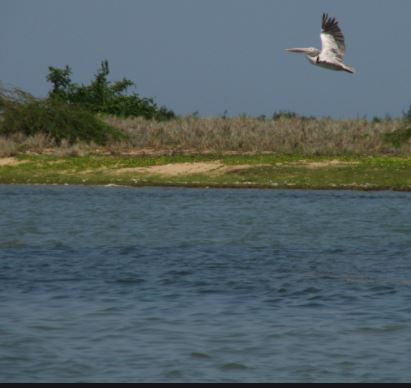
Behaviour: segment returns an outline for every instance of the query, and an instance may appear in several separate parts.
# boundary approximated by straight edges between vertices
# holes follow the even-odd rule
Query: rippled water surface
[[[0,186],[0,381],[8,382],[406,382],[411,380],[410,356],[411,346],[411,193],[376,193],[316,191],[212,190],[143,188]]]

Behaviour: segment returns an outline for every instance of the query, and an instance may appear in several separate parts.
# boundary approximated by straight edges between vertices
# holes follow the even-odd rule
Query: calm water
[[[411,193],[382,193],[293,191],[157,189],[0,186],[0,382],[406,382],[411,380]]]

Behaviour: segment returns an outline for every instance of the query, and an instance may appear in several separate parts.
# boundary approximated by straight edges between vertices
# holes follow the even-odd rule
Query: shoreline
[[[61,187],[98,188],[117,189],[115,188],[132,189],[156,188],[173,189],[224,190],[256,190],[289,191],[311,191],[324,192],[328,191],[341,192],[376,193],[380,192],[403,193],[411,193],[411,188],[399,188],[383,187],[373,188],[357,186],[349,186],[317,187],[281,186],[255,185],[220,185],[170,184],[128,184],[98,184],[76,183],[19,183],[15,182],[9,183],[4,183],[0,182],[0,186],[7,186],[11,187],[14,186],[29,187],[27,186],[38,187]]]
[[[69,185],[121,187],[157,187],[233,189],[309,190],[358,191],[370,192],[377,191],[411,192],[411,156],[322,156],[258,154],[254,155],[205,155],[131,156],[111,155],[66,156],[62,157],[46,155],[19,155],[15,157],[0,158],[0,184]]]

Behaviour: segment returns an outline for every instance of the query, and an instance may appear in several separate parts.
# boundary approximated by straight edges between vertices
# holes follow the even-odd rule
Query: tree
[[[50,66],[47,80],[53,84],[53,88],[49,95],[51,99],[57,99],[65,101],[72,104],[79,104],[88,110],[97,113],[106,113],[124,117],[135,116],[141,116],[148,119],[167,120],[175,117],[175,113],[164,106],[159,107],[152,98],[141,98],[138,93],[127,94],[129,87],[135,87],[135,83],[129,79],[125,78],[113,83],[108,80],[108,76],[110,72],[108,60],[103,60],[100,67],[94,77],[93,81],[88,85],[80,85],[72,83],[71,78],[71,68],[68,66],[62,69],[56,68]]]
[[[411,122],[411,104],[406,112],[404,112],[403,117],[405,121],[410,122]]]
[[[47,77],[47,81],[51,82],[53,84],[53,88],[49,95],[53,98],[64,99],[62,100],[66,100],[69,92],[69,88],[71,85],[71,76],[72,72],[70,67],[68,65],[63,69],[56,68],[49,65],[49,73]]]

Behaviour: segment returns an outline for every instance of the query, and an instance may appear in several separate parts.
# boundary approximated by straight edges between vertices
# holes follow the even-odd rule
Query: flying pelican
[[[322,19],[322,30],[320,35],[321,39],[322,47],[321,51],[315,48],[297,48],[285,49],[289,52],[300,53],[305,53],[308,60],[313,64],[327,69],[339,71],[345,71],[354,75],[355,70],[350,66],[344,64],[343,62],[345,51],[345,43],[344,36],[335,18],[331,18],[324,12]]]

